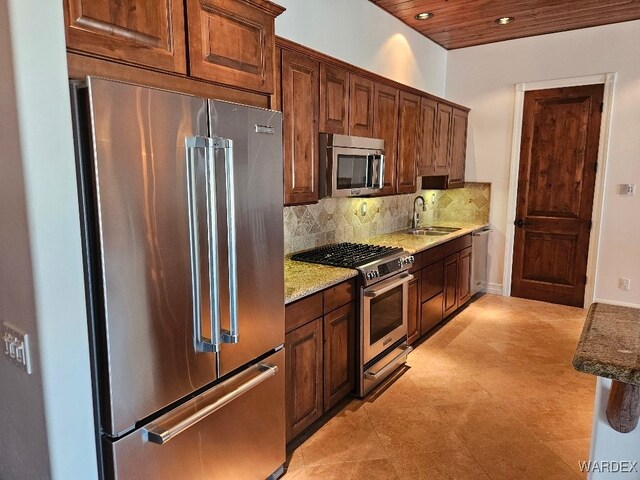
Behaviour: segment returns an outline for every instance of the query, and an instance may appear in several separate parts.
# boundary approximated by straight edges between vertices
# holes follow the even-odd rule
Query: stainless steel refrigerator
[[[285,460],[284,383],[284,327],[282,143],[281,113],[97,78],[88,78],[85,82],[72,84],[72,93],[91,338],[97,427],[104,477],[120,479],[253,479],[278,478]]]

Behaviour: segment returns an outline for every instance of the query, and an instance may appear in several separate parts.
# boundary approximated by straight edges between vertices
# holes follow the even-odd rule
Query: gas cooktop
[[[291,258],[294,260],[333,266],[348,268],[355,268],[392,255],[396,253],[404,252],[401,248],[364,244],[348,243],[347,242],[328,245],[312,250],[294,254]]]

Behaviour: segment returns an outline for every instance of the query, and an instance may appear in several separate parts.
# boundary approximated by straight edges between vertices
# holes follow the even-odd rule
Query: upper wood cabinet
[[[349,134],[354,136],[367,137],[373,137],[374,125],[374,82],[351,73],[350,78],[349,105]]]
[[[64,0],[64,5],[66,42],[69,49],[163,70],[186,74],[184,8],[184,0],[127,0],[123,1],[103,0]]]
[[[403,91],[401,91],[399,101],[399,125],[398,148],[396,193],[414,193],[417,188],[417,174],[416,163],[419,151],[420,135],[420,122],[421,108],[420,97]]]
[[[398,116],[399,90],[376,82],[374,89],[374,128],[373,137],[383,139],[385,143],[384,153],[385,157],[384,186],[379,195],[385,195],[395,194],[396,189],[396,179],[398,136]]]
[[[433,171],[432,175],[449,175],[450,157],[451,133],[452,125],[453,109],[450,105],[439,104],[437,110],[434,149],[433,166]]]
[[[338,67],[332,66],[322,63],[320,66],[320,131],[324,133],[341,134],[347,135],[349,131],[349,80],[350,74],[345,70]]]
[[[449,169],[448,188],[464,187],[465,166],[466,152],[468,112],[460,109],[454,108],[452,118],[452,125]]]
[[[287,205],[310,203],[318,201],[318,153],[319,69],[319,64],[308,56],[282,50],[282,101],[283,123],[284,165],[284,200]]]
[[[435,171],[434,158],[434,136],[438,106],[437,101],[429,98],[421,98],[421,139],[420,150],[417,163],[417,170],[418,176],[433,175]]]
[[[189,59],[190,75],[204,79],[266,93],[273,93],[274,84],[273,77],[275,41],[274,25],[276,16],[283,12],[283,8],[264,0],[187,0]]]

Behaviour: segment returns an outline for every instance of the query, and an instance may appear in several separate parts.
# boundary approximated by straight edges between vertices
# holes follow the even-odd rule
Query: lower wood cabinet
[[[458,306],[462,306],[471,296],[471,284],[472,251],[471,247],[468,247],[458,253]]]
[[[444,264],[443,302],[443,316],[445,317],[454,312],[458,306],[458,253],[445,257]]]
[[[287,419],[286,432],[287,441],[295,437],[323,414],[323,344],[322,340],[323,332],[323,318],[318,318],[286,334],[285,338],[286,378],[285,390]]]
[[[328,410],[353,390],[355,385],[355,313],[353,304],[348,304],[324,316],[324,410]]]
[[[285,306],[285,323],[287,332],[285,336],[286,364],[286,433],[287,443],[292,440],[346,396],[355,389],[355,345],[356,341],[355,294],[355,285],[353,281],[348,281]]]
[[[407,324],[408,330],[407,337],[408,335],[407,342],[410,344],[419,338],[421,334],[420,323],[420,312],[421,304],[420,300],[421,278],[421,272],[418,271],[413,273],[414,278],[409,282],[408,289],[408,320]]]
[[[443,320],[443,293],[441,292],[425,302],[423,302],[421,306],[420,331],[420,336],[425,334]]]

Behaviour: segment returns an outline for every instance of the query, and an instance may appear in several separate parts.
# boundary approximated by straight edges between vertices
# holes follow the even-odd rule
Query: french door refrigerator
[[[93,363],[96,407],[104,477],[119,479],[253,479],[278,478],[285,460],[284,383],[284,326],[282,144],[281,113],[91,77],[84,82],[72,84],[72,93]]]

